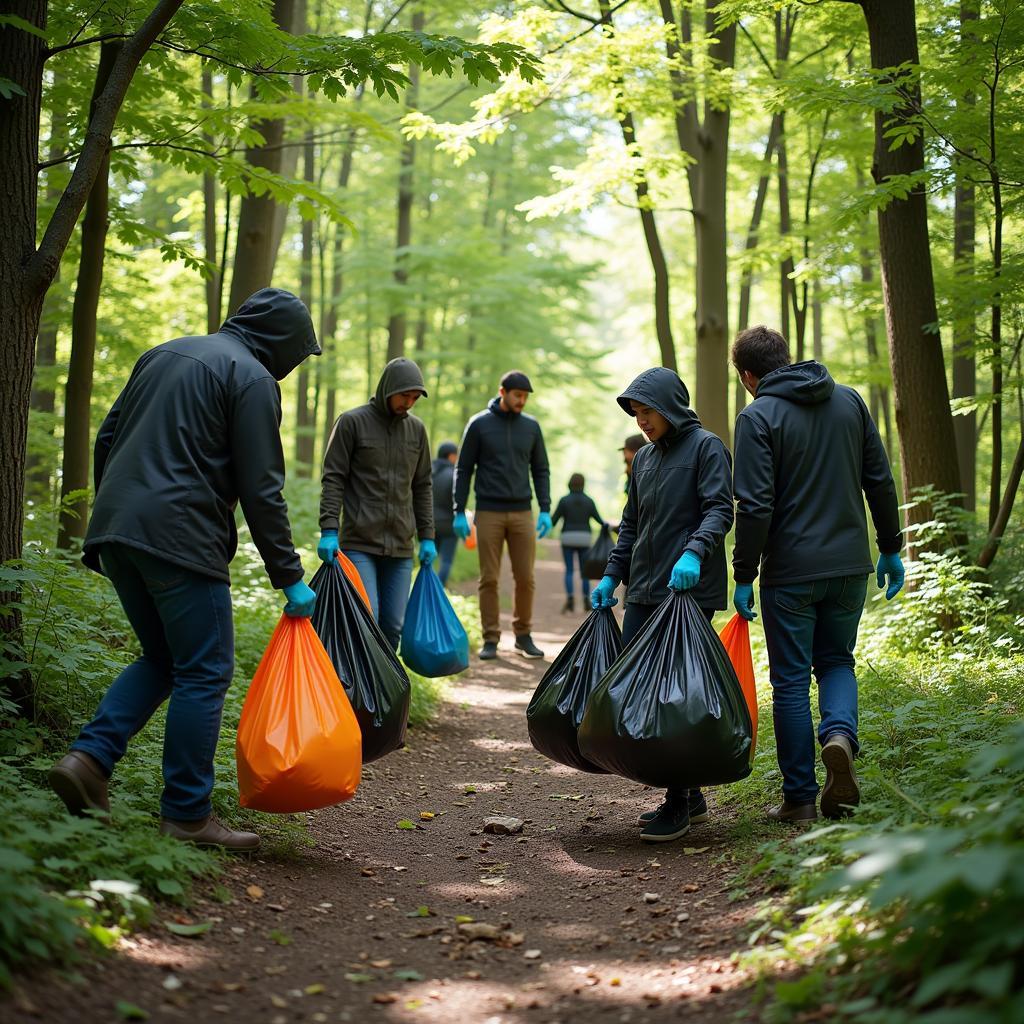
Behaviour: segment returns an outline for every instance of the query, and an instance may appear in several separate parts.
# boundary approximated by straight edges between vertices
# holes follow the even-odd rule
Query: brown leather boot
[[[260,847],[260,837],[254,833],[230,830],[223,825],[212,815],[206,818],[199,821],[187,822],[161,818],[160,829],[161,833],[186,842],[191,842],[201,846],[218,847],[234,852],[253,852]]]
[[[836,819],[848,816],[860,801],[860,791],[853,763],[854,756],[852,744],[846,736],[836,733],[828,737],[822,747],[821,758],[826,770],[826,781],[821,794],[820,802],[822,814],[827,818]]]
[[[107,777],[99,763],[90,755],[82,751],[72,750],[49,770],[47,778],[51,787],[63,802],[70,813],[77,816],[83,816],[89,811],[94,811],[106,823],[110,823],[110,812]]]
[[[770,809],[767,813],[767,817],[771,820],[779,822],[805,822],[817,820],[817,812],[814,802],[802,804],[794,804],[784,799],[782,803]]]

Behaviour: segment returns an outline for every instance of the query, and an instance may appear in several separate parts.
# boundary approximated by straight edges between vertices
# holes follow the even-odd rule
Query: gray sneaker
[[[525,657],[531,659],[540,659],[544,658],[544,652],[537,648],[532,639],[531,634],[527,634],[516,637],[515,644],[516,651]]]
[[[860,791],[853,763],[854,758],[852,744],[846,736],[835,732],[825,740],[821,752],[821,758],[826,770],[826,781],[821,793],[820,802],[821,813],[828,818],[835,819],[845,817],[852,813],[852,808],[860,803]]]
[[[489,641],[485,641],[479,652],[479,658],[482,660],[493,660],[497,658],[498,654],[498,646],[497,642]]]

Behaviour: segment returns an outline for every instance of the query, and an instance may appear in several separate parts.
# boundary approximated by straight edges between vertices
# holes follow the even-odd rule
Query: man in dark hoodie
[[[84,562],[110,579],[141,646],[142,655],[120,673],[66,755],[49,773],[49,782],[71,812],[109,814],[107,782],[129,741],[167,699],[160,831],[183,840],[241,851],[258,848],[258,835],[226,829],[211,815],[214,761],[224,699],[233,671],[233,628],[228,565],[238,545],[233,511],[239,502],[273,587],[284,591],[286,615],[311,616],[316,595],[303,581],[303,568],[293,545],[282,488],[286,474],[280,436],[280,381],[309,355],[320,353],[309,311],[294,294],[270,287],[254,293],[215,335],[175,339],[143,354],[98,432],[94,457],[96,496],[84,546]]]
[[[627,645],[641,630],[671,590],[689,591],[710,622],[716,610],[727,607],[727,569],[723,541],[733,522],[731,468],[727,448],[717,436],[704,429],[690,405],[687,387],[674,371],[660,367],[645,370],[618,398],[618,403],[636,422],[651,443],[640,447],[633,460],[626,506],[623,510],[618,539],[602,579],[590,597],[593,608],[610,607],[618,602],[613,594],[620,581],[628,580],[622,638]],[[680,838],[692,824],[707,821],[708,807],[701,790],[669,789],[661,806],[638,816],[643,841],[664,842]]]
[[[357,568],[382,631],[397,651],[410,590],[414,532],[419,536],[418,560],[431,563],[436,556],[429,446],[425,425],[410,412],[419,398],[428,396],[419,366],[409,359],[397,358],[387,363],[371,401],[341,415],[334,425],[324,458],[320,512],[321,537],[317,553],[326,564],[334,560],[340,547]]]
[[[861,799],[852,760],[857,752],[857,688],[853,655],[871,564],[864,504],[866,498],[878,537],[877,582],[890,601],[904,585],[897,493],[884,448],[864,402],[854,389],[836,384],[823,365],[813,360],[790,365],[788,344],[779,332],[758,325],[738,335],[731,356],[745,389],[756,399],[739,414],[735,428],[736,535],[733,559],[736,610],[747,619],[754,619],[752,585],[760,570],[760,594],[770,666],[777,754],[783,778],[783,802],[768,812],[775,821],[805,821],[817,818],[814,738],[809,697],[811,673],[817,678],[820,715],[819,738],[827,777],[820,801],[824,816],[840,817]]]
[[[440,561],[438,574],[441,584],[446,586],[456,553],[459,538],[454,531],[453,493],[455,464],[457,460],[458,448],[454,442],[446,441],[439,446],[437,457],[432,464],[432,479],[435,532]]]
[[[454,531],[465,540],[471,531],[465,511],[474,470],[476,474],[476,524],[481,576],[478,589],[484,640],[480,655],[483,660],[496,659],[500,634],[500,610],[498,590],[503,547],[507,541],[514,580],[513,626],[516,651],[528,658],[543,658],[543,653],[533,642],[531,629],[534,589],[534,563],[537,537],[544,537],[552,528],[550,509],[550,471],[541,428],[536,419],[522,413],[533,387],[525,373],[511,370],[502,377],[499,395],[469,421],[464,433],[455,474]],[[531,510],[531,475],[540,511],[535,530]]]

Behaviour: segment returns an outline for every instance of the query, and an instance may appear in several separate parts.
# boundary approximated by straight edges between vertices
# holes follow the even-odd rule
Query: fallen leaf
[[[708,851],[711,847],[692,848],[694,847],[684,847],[683,852],[686,855],[696,855],[704,853]]]
[[[621,979],[618,977],[614,977],[609,980],[609,985],[616,987],[621,986]]]
[[[372,1002],[376,1004],[392,1004],[398,1001],[399,996],[395,993],[377,993],[372,998]]]
[[[417,826],[414,822],[408,819],[402,819],[397,822],[396,828],[400,830],[415,830]]]
[[[420,905],[413,911],[406,914],[406,917],[415,918],[419,918],[435,916],[433,911],[431,911],[429,907],[425,905]]]
[[[379,969],[384,969],[392,966],[392,961],[389,959],[379,959],[370,961],[371,965],[372,966]]]
[[[124,1020],[146,1020],[150,1017],[148,1012],[135,1004],[124,1000],[116,1002],[116,1011]]]
[[[213,926],[213,922],[204,922],[192,924],[181,924],[169,921],[165,923],[165,927],[173,934],[185,937],[197,937],[202,935],[209,931]]]
[[[269,931],[267,936],[270,940],[281,946],[286,946],[291,944],[292,940],[291,936],[277,929]]]
[[[421,811],[419,816],[421,820],[428,821],[433,820],[436,816],[434,812],[426,811]]]
[[[456,925],[462,924],[466,924],[471,923],[475,920],[472,916],[468,915],[456,915],[455,920]]]
[[[458,932],[471,941],[477,940],[484,941],[496,941],[501,938],[501,929],[493,924],[482,922],[466,922],[458,925]]]
[[[287,1008],[288,1004],[286,1000],[275,994],[270,996],[270,1000],[273,1006],[280,1009]]]
[[[304,991],[305,995],[309,996],[322,994],[325,990],[325,986],[321,983],[314,983],[305,987]]]
[[[343,978],[351,983],[358,984],[365,983],[373,980],[373,976],[365,973],[351,972],[344,974]]]
[[[394,977],[399,980],[408,981],[420,981],[424,979],[424,976],[417,971],[412,969],[402,969],[394,972]]]
[[[246,893],[251,900],[256,901],[261,900],[265,894],[264,890],[259,885],[251,884],[246,889]]]
[[[505,880],[503,877],[486,877],[480,879],[480,883],[489,886],[498,886],[504,884]]]

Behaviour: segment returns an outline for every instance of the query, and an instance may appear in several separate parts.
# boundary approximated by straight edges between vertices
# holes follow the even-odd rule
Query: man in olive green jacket
[[[324,459],[319,523],[322,531],[317,555],[328,564],[336,557],[339,546],[358,569],[380,627],[396,650],[399,642],[410,588],[414,532],[419,536],[419,561],[432,561],[436,556],[429,442],[424,424],[410,411],[419,398],[428,396],[418,364],[400,357],[387,364],[371,401],[341,415],[335,424]]]

